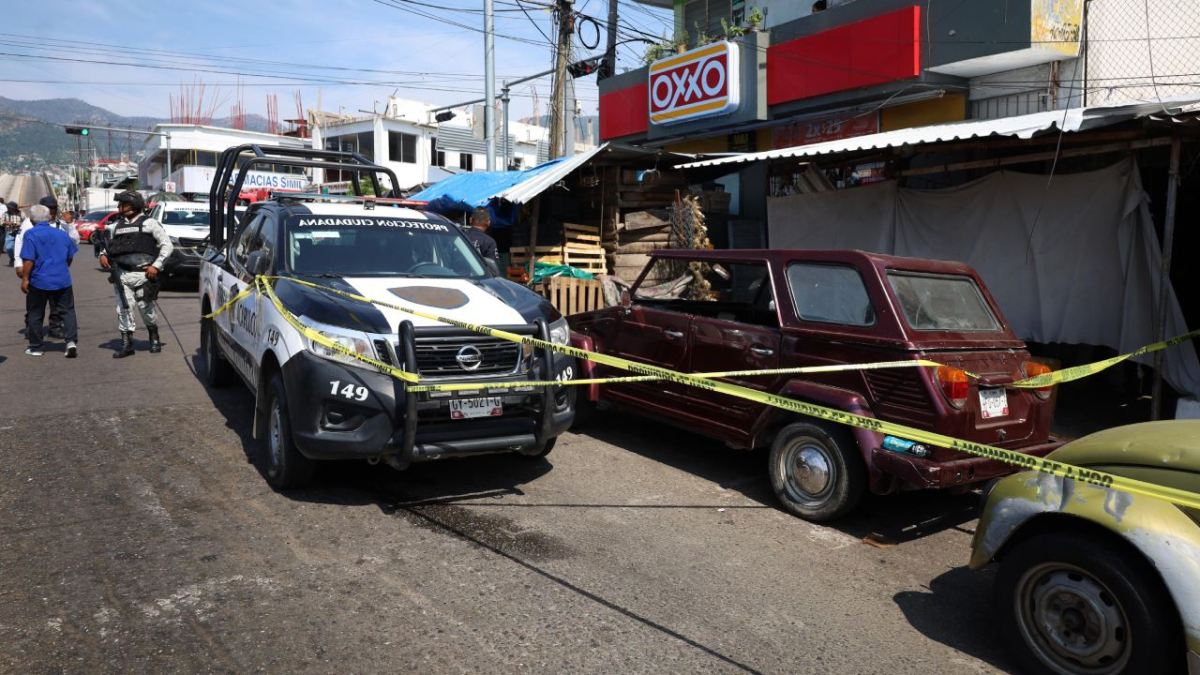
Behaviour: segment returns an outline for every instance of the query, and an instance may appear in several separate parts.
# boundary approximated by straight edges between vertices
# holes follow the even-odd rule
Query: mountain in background
[[[168,119],[149,116],[123,116],[74,98],[31,100],[17,100],[0,97],[0,169],[40,169],[48,165],[70,164],[77,161],[78,136],[67,135],[61,125],[76,124],[147,130]],[[145,137],[127,133],[96,131],[90,137],[91,147],[102,157],[140,152]],[[268,121],[260,115],[246,114],[245,129],[253,131],[266,131]],[[230,126],[230,118],[213,119],[213,126]]]

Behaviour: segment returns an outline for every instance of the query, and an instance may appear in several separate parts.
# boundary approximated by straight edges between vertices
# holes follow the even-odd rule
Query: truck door
[[[231,307],[223,314],[224,320],[218,324],[224,338],[223,343],[230,361],[248,381],[254,382],[257,375],[257,360],[258,292],[252,292]],[[226,299],[232,298],[252,284],[253,279],[246,269],[247,257],[254,250],[255,242],[261,242],[259,236],[261,227],[268,216],[260,211],[250,222],[240,229],[231,243],[226,268],[216,278],[222,293]]]

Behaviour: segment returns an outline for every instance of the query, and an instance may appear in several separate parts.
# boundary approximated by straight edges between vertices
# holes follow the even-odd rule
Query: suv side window
[[[644,288],[639,288],[638,301],[663,310],[692,314],[722,320],[772,327],[779,325],[768,269],[763,262],[730,262],[706,260],[679,261],[663,260],[657,264],[669,266],[671,278],[687,278],[676,297],[654,298],[646,296]]]
[[[876,313],[870,301],[864,282],[856,269],[848,265],[813,263],[793,263],[788,266],[787,273],[788,284],[797,315],[804,321],[840,324],[852,326],[872,326],[876,320]]]
[[[234,240],[231,248],[233,261],[243,268],[245,264],[247,256],[254,249],[251,247],[253,238],[256,234],[259,227],[263,220],[263,213],[259,212],[255,217],[240,230]]]

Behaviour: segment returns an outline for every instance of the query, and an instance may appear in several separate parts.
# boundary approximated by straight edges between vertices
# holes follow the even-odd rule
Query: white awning
[[[1175,119],[1182,114],[1196,114],[1200,109],[1200,102],[1194,100],[1180,101],[1176,100],[1114,107],[1075,108],[994,119],[964,121],[910,128],[818,143],[724,157],[683,164],[678,167],[685,169],[754,162],[764,160],[811,157],[843,153],[902,147],[949,141],[993,137],[1009,137],[1028,139],[1040,133],[1058,130],[1065,132],[1084,131],[1140,118]]]
[[[604,143],[588,151],[577,154],[572,157],[559,160],[555,165],[537,173],[526,180],[516,184],[493,196],[500,199],[516,204],[526,203],[539,195],[544,191],[565,178],[575,170],[582,166],[607,147],[609,143]]]

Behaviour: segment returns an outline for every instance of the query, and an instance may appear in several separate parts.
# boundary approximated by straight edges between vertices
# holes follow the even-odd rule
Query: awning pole
[[[1171,143],[1164,225],[1157,322],[1154,340],[1158,342],[1165,339],[1167,326],[1167,309],[1169,293],[1171,286],[1170,275],[1175,224],[1181,150],[1181,137],[1174,136]],[[1151,419],[1156,420],[1161,419],[1163,372],[1165,352],[1161,350],[1155,353]]]
[[[538,196],[534,202],[532,213],[532,221],[530,231],[530,239],[528,251],[528,264],[529,286],[533,285],[534,274],[537,256],[537,250],[538,228],[540,216],[540,196]]]

